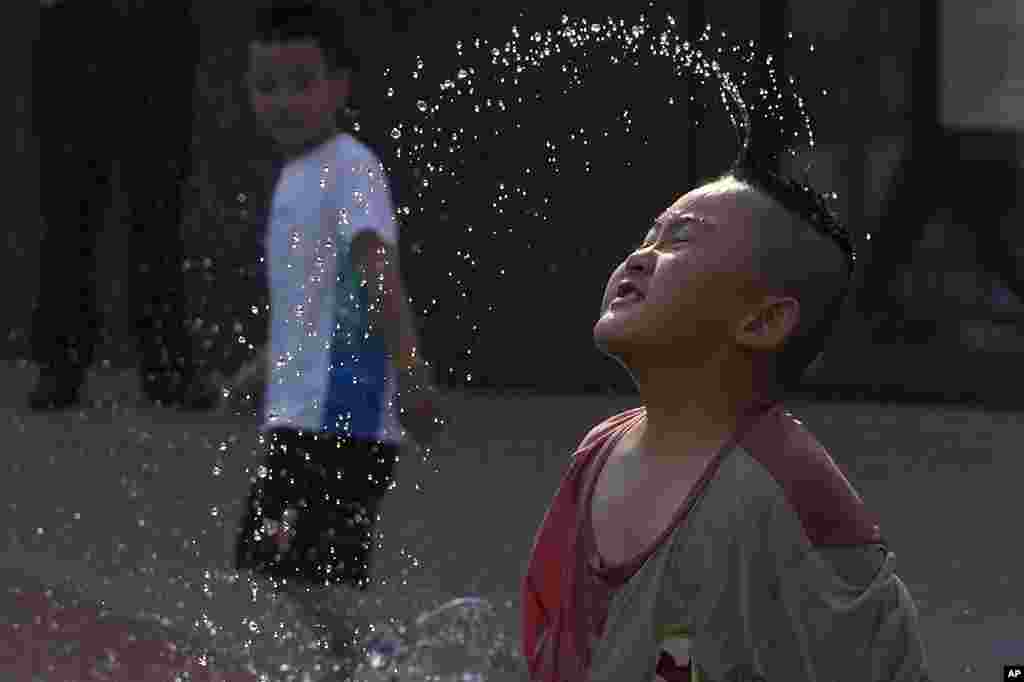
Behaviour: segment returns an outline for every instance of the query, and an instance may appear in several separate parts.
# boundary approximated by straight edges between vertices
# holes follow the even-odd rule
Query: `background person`
[[[46,228],[40,248],[39,298],[31,329],[32,360],[39,366],[39,381],[29,397],[30,409],[62,409],[80,404],[87,368],[92,365],[101,322],[97,304],[97,243],[111,199],[111,183],[115,160],[121,162],[121,186],[132,236],[121,257],[130,258],[134,278],[125,290],[133,292],[125,302],[136,307],[141,382],[144,395],[154,403],[204,409],[214,406],[216,396],[199,378],[188,331],[183,279],[182,188],[191,169],[193,91],[199,52],[198,33],[185,3],[62,0],[40,4],[40,34],[34,45],[33,68],[34,127],[40,150],[40,205]]]
[[[261,440],[268,448],[263,472],[253,484],[237,541],[236,566],[268,579],[290,596],[325,635],[339,659],[349,656],[358,625],[324,611],[328,588],[341,588],[341,593],[368,589],[377,509],[392,480],[405,425],[418,441],[428,443],[441,428],[441,413],[429,366],[418,352],[419,342],[397,264],[398,227],[383,167],[374,152],[350,134],[339,132],[337,116],[344,109],[358,61],[344,37],[358,29],[356,17],[341,15],[317,3],[281,1],[258,11],[249,53],[248,83],[252,108],[287,159],[273,194],[266,244],[271,306],[268,345],[224,387],[229,394],[238,387],[263,392]]]

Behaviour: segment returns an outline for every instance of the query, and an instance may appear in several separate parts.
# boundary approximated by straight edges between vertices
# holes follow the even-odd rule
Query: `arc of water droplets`
[[[494,44],[477,36],[468,44],[460,40],[455,45],[458,57],[464,58],[469,49],[486,52],[490,66],[511,71],[496,74],[496,85],[519,88],[521,74],[545,69],[552,58],[572,52],[578,53],[580,64],[564,63],[560,68],[569,78],[568,88],[584,86],[584,69],[590,62],[591,50],[601,46],[622,45],[623,53],[608,57],[613,66],[630,62],[636,68],[643,54],[673,60],[675,77],[695,76],[700,86],[713,79],[719,83],[721,102],[732,126],[745,138],[750,128],[750,113],[739,88],[747,84],[748,72],[742,71],[739,82],[718,61],[726,56],[740,56],[743,63],[754,64],[755,46],[753,41],[707,51],[704,46],[713,40],[710,24],[694,43],[678,36],[675,18],[666,14],[666,29],[656,32],[642,13],[637,23],[628,24],[624,19],[609,17],[600,22],[563,15],[559,27],[530,32],[526,40],[517,25],[512,27],[512,40]],[[421,204],[432,186],[429,176],[458,178],[459,163],[425,158],[433,152],[454,156],[466,152],[466,142],[484,143],[480,133],[467,133],[465,127],[446,129],[438,124],[438,116],[447,105],[454,105],[459,97],[475,97],[473,113],[512,114],[517,107],[539,101],[543,95],[485,96],[478,91],[479,69],[469,64],[459,67],[439,84],[439,95],[417,98],[412,116],[396,123],[390,136],[397,141],[410,134],[415,138],[436,132],[429,141],[414,141],[396,148],[395,157],[411,166],[419,184],[415,200]],[[781,121],[783,95],[771,54],[765,57],[771,91],[761,88],[758,94],[765,101],[765,113]],[[526,199],[527,189],[515,185],[510,192],[505,182],[498,182],[496,195],[491,205],[498,217],[506,214],[502,204],[514,195]],[[804,100],[795,90],[796,78],[787,78],[811,148],[815,146],[813,130]],[[558,175],[558,146],[546,139],[543,157]],[[456,250],[458,260],[476,270],[480,265],[468,247]],[[450,269],[447,276],[455,285],[460,299],[467,299],[467,284]],[[420,79],[426,63],[419,56],[409,76],[415,81]],[[547,219],[542,209],[549,204],[549,197],[543,197],[543,206],[526,212],[531,217]],[[570,143],[580,137],[583,144],[589,144],[583,127],[570,132]],[[631,132],[630,110],[624,109],[622,117],[627,133]],[[493,269],[499,279],[507,273],[502,266]],[[395,86],[387,86],[388,98],[396,96]],[[409,206],[401,206],[398,214],[410,215]],[[472,357],[472,348],[465,349],[465,357]],[[467,383],[472,381],[472,373],[466,372]],[[386,70],[385,77],[392,78],[391,68]],[[524,175],[532,175],[532,169],[526,167]],[[494,305],[489,305],[486,312],[494,313]],[[492,127],[491,136],[501,135]]]

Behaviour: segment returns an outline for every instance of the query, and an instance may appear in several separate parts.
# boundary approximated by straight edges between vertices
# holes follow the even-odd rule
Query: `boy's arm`
[[[808,642],[812,659],[820,666],[820,677],[839,676],[844,670],[851,674],[857,665],[865,666],[858,678],[873,682],[929,682],[928,668],[916,604],[904,583],[888,565],[894,556],[881,542],[862,546],[818,547],[815,551],[820,558],[819,569],[829,573],[810,578],[813,573],[796,572],[781,582],[781,591],[791,595],[790,612],[798,628],[809,634]],[[806,601],[807,593],[815,596]]]
[[[269,345],[265,345],[256,348],[254,357],[242,365],[233,376],[227,377],[215,373],[213,381],[222,391],[226,390],[231,394],[241,396],[260,396],[266,388],[269,370],[268,361]]]
[[[778,597],[751,599],[751,608],[763,609],[765,617],[750,621],[756,642],[774,638],[776,645],[774,655],[765,657],[765,678],[771,680],[797,674],[799,669],[815,669],[818,679],[838,679],[844,675],[867,682],[928,682],[930,678],[915,604],[907,588],[888,564],[893,556],[881,542],[859,546],[817,547],[802,561],[787,567],[780,565],[774,580]],[[773,623],[771,612],[783,616]]]
[[[363,230],[356,234],[351,247],[351,257],[353,269],[369,289],[369,315],[371,327],[380,330],[390,353],[395,369],[406,376],[418,379],[423,387],[431,386],[429,367],[421,355],[419,339],[414,320],[414,315],[409,305],[401,279],[396,246],[387,243],[373,230]]]
[[[240,373],[245,375],[254,374],[265,375],[269,365],[268,359],[269,345],[265,344],[255,348],[254,356],[241,368]]]

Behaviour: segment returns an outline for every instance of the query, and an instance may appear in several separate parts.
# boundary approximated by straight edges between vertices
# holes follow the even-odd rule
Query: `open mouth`
[[[644,296],[636,286],[627,281],[620,284],[616,291],[616,296],[611,302],[611,306],[623,305],[637,302],[643,300]]]
[[[643,300],[642,296],[638,294],[631,294],[624,297],[617,297],[610,303],[610,307],[615,307],[637,303]]]

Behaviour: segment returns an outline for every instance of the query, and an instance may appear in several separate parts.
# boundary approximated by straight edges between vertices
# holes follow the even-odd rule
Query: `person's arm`
[[[822,511],[822,502],[804,508],[827,519],[834,544],[826,544],[818,530],[809,528],[792,499],[772,476],[755,477],[724,467],[718,472],[720,486],[711,486],[689,520],[695,530],[714,525],[714,537],[678,531],[660,577],[659,596],[650,609],[664,613],[658,624],[663,640],[650,654],[646,664],[662,663],[663,679],[672,680],[677,667],[691,666],[698,682],[725,682],[729,680],[856,680],[866,682],[928,682],[928,667],[914,600],[895,572],[894,557],[876,529],[834,525],[838,514]],[[686,559],[698,545],[707,555],[701,563]],[[748,502],[736,506],[737,495]],[[663,653],[674,659],[661,663]]]
[[[268,352],[268,344],[257,348],[254,357],[242,365],[236,373],[229,378],[225,378],[218,373],[214,374],[213,381],[220,386],[221,393],[220,400],[224,400],[223,391],[228,391],[230,400],[246,400],[259,399],[265,390],[269,371]]]
[[[351,258],[353,270],[369,290],[369,321],[372,329],[378,330],[387,346],[396,371],[406,378],[420,379],[426,388],[432,384],[428,364],[423,358],[413,312],[409,304],[401,278],[396,247],[384,241],[376,232],[366,229],[356,234],[351,247]]]
[[[237,375],[240,379],[251,380],[251,376],[264,376],[269,368],[268,355],[268,346],[264,345],[256,348],[253,357],[241,367]]]
[[[762,618],[754,630],[763,629],[761,637],[770,636],[769,628],[775,632],[781,648],[789,637],[777,637],[786,631],[793,637],[789,653],[802,659],[800,667],[814,669],[819,679],[841,678],[844,674],[866,682],[929,682],[928,665],[919,626],[917,608],[907,588],[893,570],[893,555],[882,543],[858,546],[816,547],[803,561],[778,570],[778,597],[786,615],[772,626],[770,618]],[[780,676],[775,670],[791,671],[789,660],[766,656],[765,678],[770,680]],[[772,600],[750,600],[760,602],[759,609],[773,610]]]

